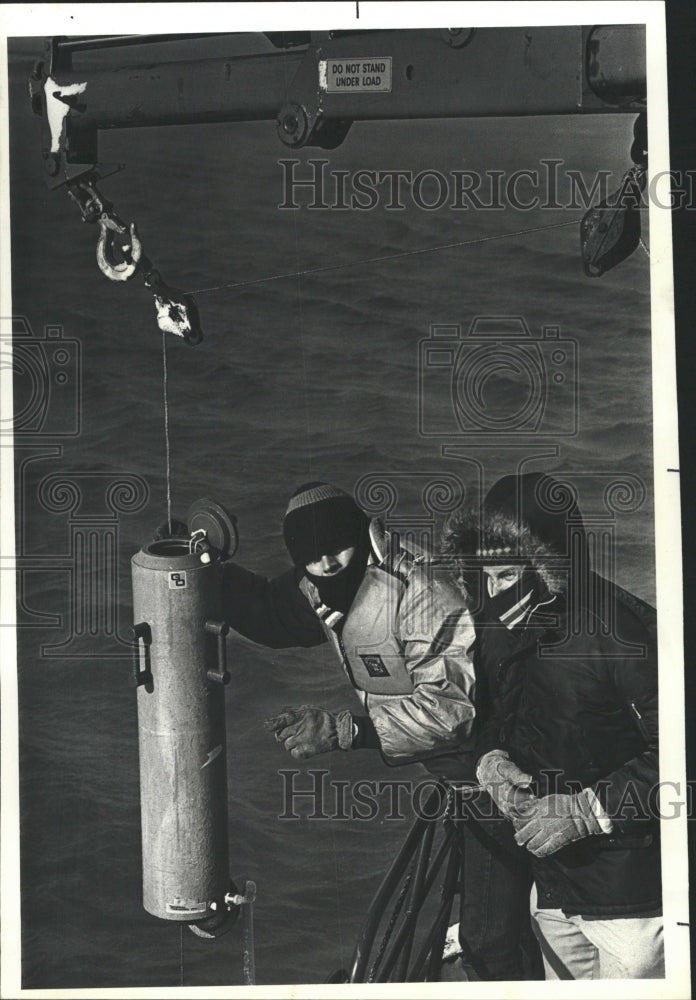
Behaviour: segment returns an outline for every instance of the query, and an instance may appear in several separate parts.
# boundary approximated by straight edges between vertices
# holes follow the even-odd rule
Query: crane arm
[[[55,186],[97,165],[99,130],[195,123],[276,120],[279,139],[292,149],[310,145],[331,149],[340,144],[353,121],[454,117],[513,116],[638,111],[645,105],[645,33],[642,25],[320,32],[269,36],[275,48],[255,54],[235,54],[237,35],[229,35],[230,55],[103,69],[74,69],[73,57],[90,50],[169,41],[175,36],[121,36],[91,39],[52,39],[46,44],[50,59],[35,66],[30,85],[33,109],[44,121],[42,148],[49,186]],[[191,36],[201,50],[207,36]]]

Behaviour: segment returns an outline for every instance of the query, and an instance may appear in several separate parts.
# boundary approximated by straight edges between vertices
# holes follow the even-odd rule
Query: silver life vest
[[[336,650],[351,683],[358,691],[370,694],[403,696],[411,693],[414,687],[405,665],[403,646],[398,634],[397,618],[406,580],[400,572],[391,571],[383,564],[369,564],[362,582],[347,614],[343,616],[328,609],[321,601],[316,587],[304,577],[300,583],[300,587],[320,619],[329,640]]]

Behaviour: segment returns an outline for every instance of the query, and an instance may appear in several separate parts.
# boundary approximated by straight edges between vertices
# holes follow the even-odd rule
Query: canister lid
[[[209,498],[201,498],[193,503],[189,508],[187,514],[188,529],[191,534],[200,530],[205,531],[207,539],[211,546],[218,550],[223,559],[235,553],[237,546],[238,538],[235,515],[231,514],[219,503]]]

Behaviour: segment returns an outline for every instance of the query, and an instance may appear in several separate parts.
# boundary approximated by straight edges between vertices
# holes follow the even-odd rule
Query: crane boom
[[[31,109],[42,118],[41,148],[46,183],[51,189],[65,185],[85,221],[98,224],[97,263],[111,281],[125,282],[139,273],[154,294],[159,328],[196,344],[203,337],[193,296],[167,284],[145,254],[134,223],[123,222],[95,183],[123,166],[99,162],[99,132],[108,129],[241,121],[276,121],[277,136],[287,148],[340,146],[354,121],[436,118],[458,118],[638,112],[631,157],[634,163],[617,195],[596,206],[583,220],[581,232],[584,273],[597,277],[633,251],[640,240],[639,204],[647,169],[645,28],[641,25],[598,25],[271,33],[251,40],[264,51],[249,51],[249,36],[238,34],[107,36],[48,39],[46,59],[36,63],[30,78]],[[94,58],[75,68],[73,58],[104,50],[112,51],[139,46],[151,50],[141,65],[94,65]],[[197,59],[152,59],[152,50],[175,40],[190,46]],[[212,42],[230,48],[226,54],[201,54]]]
[[[640,25],[321,32],[270,37],[276,48],[255,54],[235,54],[235,35],[228,36],[231,55],[103,69],[74,69],[73,56],[89,50],[173,40],[171,36],[119,36],[113,39],[53,39],[47,43],[50,60],[36,65],[30,82],[33,108],[44,120],[42,147],[49,187],[56,186],[97,164],[99,130],[106,129],[217,122],[276,120],[279,138],[289,147],[315,146],[332,148],[340,144],[353,121],[425,118],[541,115],[632,111],[643,110],[646,90],[644,27]],[[205,37],[197,36],[196,49],[205,46]]]

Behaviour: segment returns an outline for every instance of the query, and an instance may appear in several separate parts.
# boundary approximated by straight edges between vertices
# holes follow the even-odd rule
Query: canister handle
[[[218,661],[217,670],[208,669],[207,676],[209,680],[225,685],[229,683],[231,676],[227,669],[226,648],[226,643],[225,638],[229,632],[229,625],[225,622],[220,622],[206,621],[204,626],[206,631],[217,636],[217,659]]]
[[[140,623],[132,626],[131,632],[134,641],[132,649],[132,660],[136,686],[144,686],[150,694],[153,690],[153,676],[151,670],[150,648],[152,641],[151,629],[148,623]],[[144,666],[141,670],[140,639],[143,644],[143,652]]]

